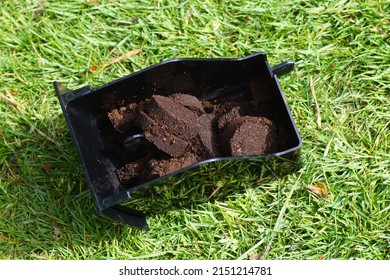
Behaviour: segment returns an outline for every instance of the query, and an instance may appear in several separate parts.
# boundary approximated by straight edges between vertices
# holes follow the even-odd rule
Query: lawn
[[[0,11],[0,259],[303,259],[390,259],[390,3],[386,1],[313,1],[296,0],[272,1],[220,0],[188,1],[62,0],[2,0]],[[180,57],[243,57],[257,52],[266,52],[271,66],[291,58],[295,63],[294,72],[280,78],[281,85],[302,138],[302,169],[287,176],[263,178],[258,170],[244,166],[219,166],[208,169],[202,176],[191,174],[167,181],[154,191],[152,198],[138,198],[131,202],[149,211],[149,231],[144,231],[124,226],[98,214],[86,182],[78,156],[52,85],[57,80],[73,90],[87,84],[96,87],[165,60]],[[313,187],[327,187],[327,193],[313,193]]]

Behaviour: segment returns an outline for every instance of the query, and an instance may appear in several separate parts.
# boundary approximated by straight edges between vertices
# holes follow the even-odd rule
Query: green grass
[[[46,0],[3,0],[0,9],[0,93],[9,99],[0,101],[0,259],[246,259],[258,253],[265,259],[390,259],[390,110],[390,3],[386,1],[246,1],[242,0],[222,1],[209,0],[201,1],[127,1],[101,0],[93,4],[83,0],[58,1]],[[282,178],[261,178],[256,170],[242,166],[231,167],[205,176],[188,175],[179,179],[167,181],[164,187],[154,190],[149,198],[135,199],[133,203],[149,211],[149,232],[123,226],[97,214],[64,118],[52,86],[54,79],[73,89],[89,84],[96,87],[167,59],[179,57],[242,57],[259,51],[267,52],[271,66],[289,58],[296,62],[295,72],[281,78],[281,84],[303,140],[302,154],[303,168],[297,172]],[[307,184],[324,183],[329,187],[329,198],[321,198],[308,191]],[[106,67],[98,67],[134,49],[142,49],[141,53]]]

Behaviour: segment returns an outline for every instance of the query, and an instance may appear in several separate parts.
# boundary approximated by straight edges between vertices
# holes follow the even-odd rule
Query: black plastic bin
[[[70,131],[79,154],[87,181],[99,212],[125,224],[141,228],[147,228],[145,214],[137,210],[130,209],[120,204],[131,198],[131,193],[138,189],[177,174],[182,173],[197,166],[220,160],[251,160],[257,164],[267,164],[275,173],[284,174],[294,171],[299,167],[300,150],[302,142],[279,83],[278,76],[282,75],[291,71],[294,65],[292,61],[287,61],[270,68],[265,53],[258,53],[242,58],[198,59],[174,59],[162,62],[130,75],[117,80],[95,89],[88,86],[73,91],[54,81],[54,86]],[[127,153],[121,145],[124,136],[114,130],[107,116],[109,111],[132,102],[139,102],[157,94],[166,96],[178,92],[192,95],[203,101],[221,98],[243,96],[262,100],[272,113],[272,117],[287,131],[288,138],[283,149],[275,153],[255,156],[231,157],[214,158],[202,161],[165,176],[135,185],[122,185],[119,181],[116,174],[117,168],[124,164],[123,155]]]

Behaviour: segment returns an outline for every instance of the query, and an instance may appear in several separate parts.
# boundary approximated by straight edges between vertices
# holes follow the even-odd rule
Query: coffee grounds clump
[[[154,95],[150,98],[139,103],[132,103],[120,108],[108,112],[108,117],[115,129],[123,134],[135,130],[144,135],[144,139],[154,146],[158,152],[154,155],[150,153],[117,169],[117,176],[121,184],[138,183],[167,175],[207,159],[219,157],[264,155],[277,152],[279,147],[278,138],[278,126],[269,118],[261,115],[249,102],[226,99],[215,101],[201,101],[192,95],[178,93],[168,96]]]

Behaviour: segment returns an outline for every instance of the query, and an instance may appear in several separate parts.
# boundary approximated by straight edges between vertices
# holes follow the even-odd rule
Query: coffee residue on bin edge
[[[155,149],[117,169],[117,177],[122,184],[139,183],[163,176],[204,160],[217,157],[236,156],[248,156],[274,153],[279,150],[281,144],[278,140],[286,132],[270,119],[259,115],[254,104],[246,101],[240,101],[225,99],[211,102],[206,100],[202,102],[192,95],[176,93],[169,96],[154,95],[149,99],[110,111],[108,116],[112,124],[117,131],[124,133],[135,129],[144,135],[146,139]]]

